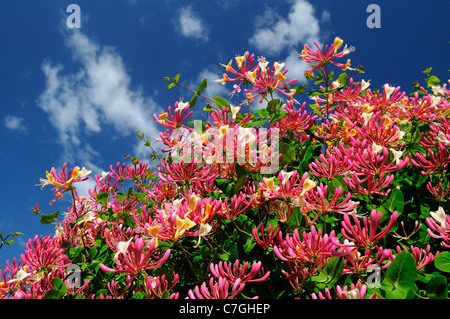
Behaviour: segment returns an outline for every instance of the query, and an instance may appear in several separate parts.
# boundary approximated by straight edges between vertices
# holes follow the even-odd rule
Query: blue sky
[[[0,154],[2,182],[0,186],[0,230],[4,235],[16,231],[24,232],[24,236],[15,238],[15,244],[0,249],[0,264],[3,269],[7,259],[20,256],[28,239],[38,234],[49,234],[55,230],[52,225],[41,225],[31,209],[39,202],[44,213],[64,211],[68,203],[63,201],[52,206],[47,205],[53,197],[50,188],[42,190],[36,184],[53,165],[59,169],[64,162],[90,169],[96,174],[113,164],[126,161],[124,154],[138,155],[144,161],[151,153],[136,136],[137,129],[149,136],[159,131],[151,116],[182,98],[190,100],[190,93],[177,88],[167,91],[163,77],[180,74],[181,83],[196,89],[204,77],[208,79],[207,96],[227,95],[232,90],[212,81],[221,78],[224,69],[218,63],[224,63],[247,50],[272,62],[283,60],[289,69],[289,78],[302,77],[305,66],[296,56],[306,42],[332,43],[336,35],[357,49],[349,57],[354,65],[362,64],[366,73],[354,79],[370,81],[374,89],[384,84],[399,85],[409,93],[412,82],[424,80],[423,69],[433,67],[434,74],[446,82],[450,77],[450,24],[447,16],[450,9],[448,0],[423,1],[289,0],[204,0],[192,1],[170,0],[151,1],[137,0],[109,1],[39,1],[2,1],[0,8]],[[78,4],[81,10],[81,29],[68,29],[66,23],[68,5]],[[381,28],[367,28],[366,21],[368,16],[367,7],[370,3],[379,4],[381,11]],[[84,182],[79,191],[84,192],[93,184]]]

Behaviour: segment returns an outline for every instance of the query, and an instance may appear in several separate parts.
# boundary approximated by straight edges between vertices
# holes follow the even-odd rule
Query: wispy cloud
[[[133,90],[130,85],[131,80],[120,56],[113,48],[99,45],[81,32],[75,31],[68,36],[66,43],[67,47],[72,53],[73,62],[80,67],[76,72],[63,74],[64,66],[50,61],[43,61],[42,70],[46,78],[46,89],[39,97],[37,103],[48,115],[50,121],[58,133],[59,139],[65,151],[63,157],[68,161],[83,162],[76,165],[82,165],[94,171],[100,170],[96,163],[100,155],[90,143],[88,137],[102,132],[106,127],[119,136],[125,136],[138,130],[144,130],[149,133],[157,132],[152,115],[158,111],[159,107],[153,99],[145,96],[140,89]]]
[[[319,21],[315,15],[315,9],[312,4],[305,0],[291,1],[292,5],[286,18],[273,11],[273,8],[267,8],[263,15],[258,16],[255,20],[256,29],[254,35],[250,38],[249,42],[258,49],[272,55],[276,55],[287,49],[297,48],[304,43],[310,43],[320,37],[320,30]]]
[[[10,115],[9,115],[5,117],[4,122],[5,127],[11,130],[18,130],[22,131],[26,129],[25,125],[23,123],[23,118],[21,117]]]
[[[283,59],[289,69],[288,76],[293,77],[301,78],[308,67],[308,65],[297,57],[298,53],[302,51],[304,43],[311,44],[316,41],[320,44],[322,36],[320,25],[320,20],[316,15],[316,11],[313,5],[309,2],[305,0],[293,0],[289,2],[291,5],[287,16],[283,16],[276,12],[272,7],[268,8],[260,15],[255,18],[255,30],[253,35],[249,40],[249,44],[259,50],[261,55],[272,56]],[[322,15],[322,20],[327,22],[331,19],[328,11],[324,11]]]
[[[209,40],[209,28],[205,24],[205,23],[200,17],[197,12],[193,10],[192,6],[188,6],[186,7],[182,7],[179,11],[177,20],[178,24],[178,28],[182,35],[186,37],[201,40],[205,42]]]

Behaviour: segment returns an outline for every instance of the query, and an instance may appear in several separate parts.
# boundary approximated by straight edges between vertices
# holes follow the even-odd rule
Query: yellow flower
[[[334,40],[334,54],[336,54],[337,50],[342,46],[344,42],[341,38],[337,37]]]
[[[176,218],[176,227],[177,231],[176,231],[174,239],[175,241],[178,240],[185,231],[190,229],[196,225],[193,221],[188,218],[187,217],[183,219],[181,218],[177,215]]]
[[[159,119],[160,117],[162,123],[165,123],[166,118],[167,120],[168,114],[167,112],[163,112],[165,113],[161,113],[159,116]]]
[[[316,187],[317,183],[308,178],[306,178],[303,184],[303,189],[300,195],[300,196],[304,196],[305,192],[307,192],[313,188]]]
[[[241,68],[242,64],[245,59],[245,56],[237,56],[235,59],[238,65],[238,68]]]

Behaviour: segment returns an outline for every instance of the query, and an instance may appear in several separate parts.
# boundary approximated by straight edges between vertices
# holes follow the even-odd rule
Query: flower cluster
[[[0,298],[176,299],[302,298],[313,299],[448,298],[450,239],[450,91],[445,86],[419,87],[411,95],[387,84],[379,90],[370,88],[370,83],[353,77],[362,67],[351,68],[350,60],[340,61],[355,49],[337,38],[323,49],[314,41],[315,48],[305,45],[298,58],[311,65],[303,75],[317,87],[306,90],[306,85],[293,86],[297,78],[288,79],[288,70],[283,62],[270,62],[247,52],[238,55],[227,64],[220,83],[233,84],[232,97],[242,96],[247,113],[224,98],[209,99],[205,108],[210,120],[186,122],[195,114],[192,109],[206,82],[189,103],[178,101],[153,117],[162,130],[157,138],[164,146],[160,153],[153,151],[152,163],[131,156],[131,163],[117,163],[95,176],[88,198],[78,195],[77,185],[90,177],[90,170],[76,166],[66,172],[67,163],[59,173],[54,167],[41,180],[42,189],[52,184],[55,197],[51,205],[68,191],[72,197],[66,212],[45,214],[39,203],[33,210],[44,224],[55,223],[56,229],[53,234],[35,237],[29,240],[21,257],[7,262],[0,279]],[[341,75],[333,82],[331,72],[340,71]],[[314,105],[300,99],[308,96]],[[254,102],[258,110],[250,112]]]

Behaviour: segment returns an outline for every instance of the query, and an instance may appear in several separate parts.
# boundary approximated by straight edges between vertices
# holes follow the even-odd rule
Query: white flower
[[[9,280],[7,283],[20,282],[22,281],[30,275],[32,274],[30,273],[29,273],[25,270],[22,269],[18,270],[16,274],[16,278],[14,279]]]
[[[285,64],[286,63],[281,63],[275,62],[274,65],[275,72],[274,74],[276,75],[278,73],[284,68]]]
[[[391,151],[394,156],[395,162],[396,160],[396,165],[398,165],[400,161],[401,156],[403,155],[403,151],[397,151],[393,149],[391,149]]]
[[[444,209],[440,206],[437,211],[433,212],[430,212],[431,217],[437,222],[439,223],[444,230],[446,230],[446,222],[447,216],[445,213]]]
[[[288,181],[292,175],[294,173],[292,172],[285,172],[283,169],[281,172],[283,179],[282,185],[284,186],[286,183],[286,181]]]
[[[184,102],[178,102],[178,104],[176,108],[175,107],[175,111],[181,111],[187,107],[188,105],[189,107],[189,104]]]
[[[210,234],[212,229],[212,226],[208,224],[204,224],[202,223],[199,228],[198,233],[199,236],[197,244],[193,247],[197,248],[199,245],[201,241],[201,238],[206,236]]]
[[[346,297],[346,299],[361,299],[360,292],[358,288],[355,288],[349,291],[342,291],[342,292]]]
[[[370,80],[366,82],[367,81],[362,80],[361,83],[361,90],[363,91],[367,89],[370,85]]]
[[[115,262],[117,263],[117,261],[119,254],[124,253],[122,254],[126,254],[128,250],[129,245],[132,239],[131,238],[126,242],[124,242],[122,241],[117,244],[117,251],[114,257]]]
[[[438,135],[437,135],[436,139],[439,143],[450,144],[450,141],[442,131],[439,131]]]
[[[386,99],[389,99],[391,94],[394,92],[395,88],[396,87],[392,87],[387,84],[386,85],[385,83],[384,88],[386,95]]]
[[[362,115],[361,115],[364,120],[364,126],[366,126],[372,117],[373,116],[373,112],[369,113],[362,113]]]
[[[377,144],[374,142],[373,141],[372,147],[372,151],[375,155],[376,154],[383,150],[383,146],[381,146]]]

